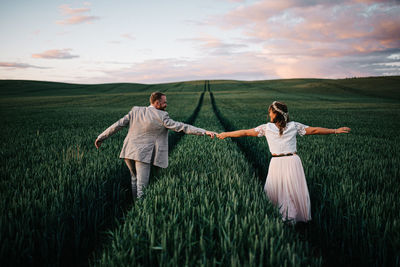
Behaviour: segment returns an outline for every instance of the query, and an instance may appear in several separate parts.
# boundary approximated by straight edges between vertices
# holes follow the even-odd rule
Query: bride
[[[265,136],[272,156],[264,189],[269,199],[274,205],[278,206],[281,214],[284,221],[299,222],[297,221],[306,222],[311,220],[311,207],[308,189],[302,164],[297,152],[296,145],[296,134],[302,136],[320,134],[320,135],[333,134],[348,133],[351,129],[347,127],[343,127],[336,129],[330,129],[318,127],[310,127],[297,122],[290,121],[287,106],[281,102],[274,101],[269,107],[268,111],[271,123],[263,124],[253,129],[224,132],[217,135],[220,140],[229,137],[256,136],[261,137]]]

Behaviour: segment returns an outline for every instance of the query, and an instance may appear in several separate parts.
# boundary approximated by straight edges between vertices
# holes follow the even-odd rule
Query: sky
[[[133,0],[66,1],[52,0],[0,0],[0,79],[19,79],[91,84],[124,82],[143,83],[158,83],[209,79],[258,80],[297,78],[340,78],[400,75],[400,0],[383,1],[375,0],[331,0],[327,1],[307,0],[200,0],[182,1],[176,0],[163,1],[149,0],[145,1]]]

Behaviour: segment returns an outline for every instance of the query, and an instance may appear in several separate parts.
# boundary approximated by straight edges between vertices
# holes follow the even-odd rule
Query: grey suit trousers
[[[137,174],[131,173],[131,180],[132,192],[133,198],[138,198],[142,197],[144,188],[148,185],[149,181],[150,172],[151,168],[151,164],[138,161],[135,161],[135,165],[136,173]]]

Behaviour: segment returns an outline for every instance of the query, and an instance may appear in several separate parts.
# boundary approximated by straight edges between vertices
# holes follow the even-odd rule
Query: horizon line
[[[32,82],[55,83],[63,84],[82,85],[91,85],[114,84],[132,84],[153,85],[166,84],[181,83],[185,83],[205,81],[222,81],[245,82],[261,82],[265,81],[292,80],[338,80],[357,79],[380,78],[391,78],[396,77],[400,78],[400,75],[383,75],[379,76],[359,76],[340,78],[326,78],[316,77],[294,78],[280,78],[272,79],[250,80],[246,80],[224,79],[207,79],[189,80],[175,81],[169,82],[151,83],[129,82],[117,82],[95,83],[88,83],[66,82],[46,80],[41,80],[19,79],[0,79],[0,81],[11,81]]]

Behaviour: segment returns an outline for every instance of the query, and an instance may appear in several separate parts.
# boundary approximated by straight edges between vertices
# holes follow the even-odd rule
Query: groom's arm
[[[204,129],[193,126],[182,122],[178,122],[173,120],[169,117],[168,113],[166,113],[163,118],[163,124],[166,128],[174,131],[179,132],[183,131],[185,134],[200,135],[207,135],[211,137],[214,137],[215,133],[207,131]]]
[[[124,127],[128,125],[131,115],[132,111],[129,112],[129,113],[106,129],[106,130],[99,135],[96,140],[95,143],[96,148],[99,148],[102,142],[106,139],[120,130]]]

